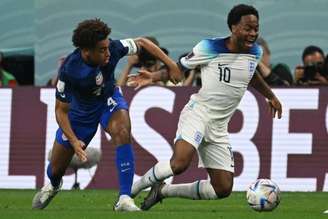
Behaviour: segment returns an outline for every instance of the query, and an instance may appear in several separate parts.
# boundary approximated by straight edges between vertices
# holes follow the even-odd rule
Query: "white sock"
[[[197,200],[211,200],[216,199],[218,198],[209,180],[201,180],[201,181],[197,181],[192,183],[184,184],[168,184],[164,185],[161,191],[161,194],[165,197],[178,197]]]
[[[134,197],[141,191],[151,186],[155,183],[159,181],[161,181],[173,175],[173,172],[170,165],[170,161],[163,161],[159,162],[153,167],[149,170],[137,181],[132,185],[131,194],[132,197]]]

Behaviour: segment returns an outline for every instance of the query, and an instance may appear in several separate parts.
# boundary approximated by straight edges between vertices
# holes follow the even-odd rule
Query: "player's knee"
[[[51,170],[51,174],[53,178],[60,178],[65,174],[65,170],[64,170],[61,168],[57,167],[53,165],[52,164]]]
[[[190,163],[186,160],[180,159],[178,160],[174,159],[169,163],[171,163],[171,167],[174,174],[175,175],[181,174],[182,173],[188,168],[189,164]]]
[[[115,143],[119,145],[122,144],[130,143],[131,136],[129,127],[124,126],[120,126],[114,129],[116,130],[111,133],[112,136],[111,136]]]
[[[232,191],[232,186],[227,184],[223,184],[217,185],[219,184],[213,184],[215,185],[212,184],[213,187],[216,194],[219,200],[220,199],[225,198],[229,196],[230,196],[230,195]]]

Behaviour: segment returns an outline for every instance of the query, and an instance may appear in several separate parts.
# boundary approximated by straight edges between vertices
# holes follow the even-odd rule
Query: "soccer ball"
[[[279,205],[280,201],[280,190],[277,184],[272,181],[273,180],[267,179],[258,179],[258,180],[251,184],[247,190],[247,194],[246,196],[248,203],[253,210],[258,211],[271,211],[277,207]]]

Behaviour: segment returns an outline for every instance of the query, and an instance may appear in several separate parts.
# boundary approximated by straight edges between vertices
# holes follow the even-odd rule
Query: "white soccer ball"
[[[247,190],[247,196],[246,196],[248,203],[253,210],[258,211],[271,211],[277,207],[279,205],[280,201],[280,190],[277,184],[272,181],[273,180],[267,179],[258,179],[258,180],[251,184]]]

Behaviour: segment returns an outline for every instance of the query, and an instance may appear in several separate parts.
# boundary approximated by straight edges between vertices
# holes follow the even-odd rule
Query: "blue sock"
[[[47,175],[50,180],[51,183],[53,187],[58,187],[60,185],[61,177],[60,178],[56,177],[53,176],[52,171],[51,163],[49,163],[47,169]]]
[[[131,189],[133,181],[134,173],[135,169],[134,164],[134,156],[132,148],[133,147],[129,144],[123,144],[125,145],[121,145],[116,148],[116,165],[119,179],[120,189],[120,195],[127,195],[131,196]]]

